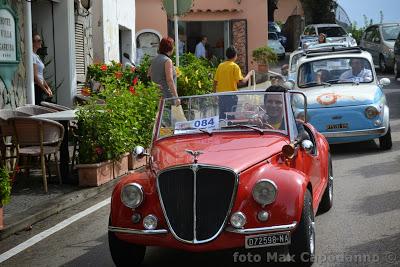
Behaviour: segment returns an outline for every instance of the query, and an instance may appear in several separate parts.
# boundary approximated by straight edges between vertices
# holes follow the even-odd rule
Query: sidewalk
[[[48,181],[48,194],[44,193],[42,178],[40,170],[34,171],[32,170],[28,178],[23,174],[19,174],[16,178],[12,188],[11,202],[3,207],[4,215],[4,222],[5,226],[3,230],[0,230],[0,240],[4,239],[9,236],[23,230],[29,230],[33,224],[59,212],[95,196],[107,190],[111,190],[120,179],[120,177],[98,187],[80,187],[77,185],[59,184],[58,179],[53,173],[52,177]]]

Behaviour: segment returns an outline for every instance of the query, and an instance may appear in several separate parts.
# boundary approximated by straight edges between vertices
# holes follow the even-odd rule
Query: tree
[[[327,23],[336,23],[335,16],[335,12],[337,5],[336,1],[330,0],[301,0],[302,5],[305,15],[305,21],[306,25],[310,24]]]

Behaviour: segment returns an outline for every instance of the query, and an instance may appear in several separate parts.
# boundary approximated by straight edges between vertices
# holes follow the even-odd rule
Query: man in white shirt
[[[205,46],[207,42],[207,38],[206,36],[202,36],[202,38],[200,42],[196,45],[195,52],[195,56],[198,58],[202,58],[200,57],[206,58],[206,50]]]
[[[373,80],[372,71],[369,69],[365,68],[363,63],[364,59],[354,58],[350,60],[350,64],[352,68],[352,69],[347,71],[343,73],[342,74],[339,79],[341,81],[348,82],[370,82]]]

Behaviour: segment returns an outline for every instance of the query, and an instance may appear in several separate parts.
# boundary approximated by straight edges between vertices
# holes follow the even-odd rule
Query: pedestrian
[[[195,52],[195,56],[198,58],[207,58],[206,47],[207,41],[208,43],[208,38],[206,36],[202,36],[201,41],[196,45]]]
[[[214,78],[214,92],[221,92],[238,91],[238,84],[246,84],[251,77],[254,73],[254,70],[250,71],[244,78],[242,74],[240,67],[234,62],[237,60],[237,50],[232,46],[226,49],[226,54],[227,60],[219,64]],[[225,118],[225,112],[235,111],[235,107],[237,104],[237,97],[233,95],[224,95],[219,97],[220,118]]]
[[[39,106],[41,102],[46,100],[47,97],[52,97],[53,94],[51,89],[45,80],[43,75],[45,66],[44,64],[38,55],[37,52],[42,46],[42,41],[41,37],[38,33],[34,33],[32,36],[33,46],[33,63],[34,77],[35,99],[35,104]]]
[[[318,38],[318,42],[319,44],[324,43],[326,43],[327,42],[326,37],[327,36],[323,33],[320,33]]]
[[[173,53],[174,49],[174,42],[172,38],[166,37],[161,40],[159,45],[158,54],[152,61],[149,69],[149,73],[152,81],[156,83],[160,86],[162,93],[162,97],[165,98],[178,97],[177,89],[176,84],[177,84],[176,77],[176,71],[174,66],[170,57]],[[175,105],[178,106],[180,105],[180,99],[175,99]]]

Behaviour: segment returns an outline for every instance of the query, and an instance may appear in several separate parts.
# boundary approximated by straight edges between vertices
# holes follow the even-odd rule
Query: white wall
[[[103,0],[102,13],[102,25],[104,40],[103,38],[104,48],[104,62],[109,62],[112,60],[119,61],[120,57],[119,34],[120,25],[128,30],[124,35],[122,49],[122,51],[127,53],[134,57],[135,54],[135,0]],[[126,35],[130,30],[131,35],[128,39]]]

